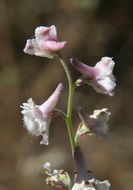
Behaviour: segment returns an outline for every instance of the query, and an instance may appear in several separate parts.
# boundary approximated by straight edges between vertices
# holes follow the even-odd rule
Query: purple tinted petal
[[[105,77],[105,76],[109,76],[112,75],[113,68],[115,64],[115,62],[111,59],[113,58],[107,57],[102,57],[100,61],[96,63],[98,64],[95,65],[95,68],[99,69],[99,75],[96,76],[97,79],[101,79]]]
[[[80,147],[78,146],[77,146],[74,151],[74,158],[77,171],[77,176],[75,180],[75,182],[80,183],[84,180],[87,182],[87,181],[95,178],[92,173],[92,172],[86,170],[86,166],[83,154],[81,151]]]
[[[53,93],[48,99],[48,100],[43,103],[43,104],[39,106],[39,109],[42,111],[43,115],[47,115],[52,112],[54,108],[55,108],[60,96],[61,92],[63,88],[63,86],[61,82],[57,87]]]
[[[81,107],[78,109],[79,116],[84,125],[86,125],[88,127],[89,126],[90,127],[94,125],[95,119],[89,117],[89,115],[87,115]]]
[[[35,30],[35,38],[28,40],[27,41],[26,45],[24,49],[24,52],[30,54],[30,55],[34,55],[42,57],[53,58],[55,55],[56,57],[56,51],[60,50],[61,49],[65,46],[67,42],[66,41],[60,42],[57,41],[57,31],[55,26],[53,25],[49,27],[41,26],[37,27]]]
[[[63,48],[65,47],[63,46],[65,46],[67,42],[66,41],[62,42],[50,41],[46,41],[40,40],[38,43],[41,48],[45,50],[52,51],[57,51]]]
[[[46,50],[44,50],[40,49],[40,48],[36,42],[36,39],[31,39],[27,40],[25,47],[23,51],[28,54],[33,55],[39,56],[42,57],[53,58],[55,56],[55,52],[50,51]]]
[[[35,54],[37,47],[37,45],[35,39],[28,39],[26,43],[25,47],[23,51],[28,54],[33,55]]]
[[[113,68],[115,64],[115,62],[111,59],[113,58],[107,57],[102,57],[100,61],[96,63],[98,64],[95,65],[95,67],[100,67],[106,71],[106,70],[110,70],[112,73]]]
[[[79,108],[79,113],[78,111],[81,120],[83,124],[84,125],[88,127],[90,129],[91,133],[97,135],[106,140],[108,139],[109,140],[107,133],[108,131],[108,126],[106,122],[107,122],[110,114],[107,110],[103,108],[102,110],[95,110],[93,115],[90,115],[90,116],[86,114],[82,108]]]
[[[82,63],[76,58],[71,58],[70,61],[73,66],[80,72],[84,75],[88,76],[89,78],[93,78],[94,76],[95,69],[92,67],[86,65]]]

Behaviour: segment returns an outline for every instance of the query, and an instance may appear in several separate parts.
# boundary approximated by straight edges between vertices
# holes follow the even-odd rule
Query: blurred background
[[[59,39],[68,41],[68,45],[63,49],[62,54],[68,63],[71,57],[75,56],[83,62],[93,66],[103,56],[112,56],[116,63],[114,71],[117,81],[117,85],[115,91],[115,96],[112,98],[101,94],[97,94],[93,89],[88,86],[83,86],[77,89],[74,100],[74,125],[76,130],[79,123],[79,119],[76,112],[77,106],[81,105],[87,110],[89,114],[92,114],[94,109],[100,109],[107,106],[112,113],[109,122],[112,141],[106,142],[96,137],[89,137],[80,144],[84,153],[88,169],[92,171],[99,180],[109,179],[111,183],[111,190],[133,190],[133,147],[133,103],[132,99],[133,95],[133,7],[132,0],[48,0],[1,0],[0,3],[0,190],[37,190],[53,190],[56,188],[45,185],[44,178],[43,164],[47,161],[51,162],[54,168],[62,169],[66,169],[71,175],[73,170],[73,164],[67,130],[64,121],[59,119],[53,119],[50,129],[50,146],[39,146],[40,138],[30,137],[27,132],[23,127],[22,118],[20,111],[20,105],[31,97],[38,105],[47,99],[56,87],[58,83],[62,81],[65,87],[59,103],[57,107],[66,111],[66,104],[68,87],[65,74],[61,66],[56,58],[52,60],[23,54],[23,50],[26,40],[34,35],[34,31],[37,26],[43,25],[45,26],[56,25]],[[81,75],[69,64],[74,81]]]

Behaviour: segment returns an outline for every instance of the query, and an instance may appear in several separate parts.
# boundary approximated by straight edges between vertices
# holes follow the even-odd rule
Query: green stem
[[[66,119],[67,127],[69,135],[71,145],[72,151],[72,153],[74,153],[75,145],[76,147],[75,142],[74,136],[74,131],[72,123],[72,110],[73,98],[75,87],[75,86],[72,82],[71,74],[70,73],[68,68],[66,64],[61,58],[61,57],[58,56],[58,58],[60,61],[66,73],[68,81],[69,87],[68,102],[67,111],[67,115]]]
[[[65,119],[66,121],[67,115],[61,110],[56,108],[56,109],[53,110],[61,114],[64,120]]]

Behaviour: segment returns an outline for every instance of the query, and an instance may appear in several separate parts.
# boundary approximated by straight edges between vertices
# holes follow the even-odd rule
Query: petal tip
[[[63,90],[63,85],[64,84],[60,83],[59,82],[58,87],[60,90]]]
[[[71,64],[75,63],[76,60],[77,62],[77,58],[76,57],[72,57],[71,59],[70,57],[70,62]]]
[[[39,143],[42,145],[49,145],[49,144],[48,140],[44,139],[41,139],[43,140]]]

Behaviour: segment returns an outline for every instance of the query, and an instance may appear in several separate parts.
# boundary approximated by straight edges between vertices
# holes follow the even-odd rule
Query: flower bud
[[[71,183],[70,178],[67,172],[61,169],[62,170],[53,169],[50,163],[48,162],[46,162],[43,166],[43,167],[45,171],[45,173],[47,176],[45,180],[47,184],[58,187],[58,188],[62,188],[67,187],[67,188],[71,186]]]

